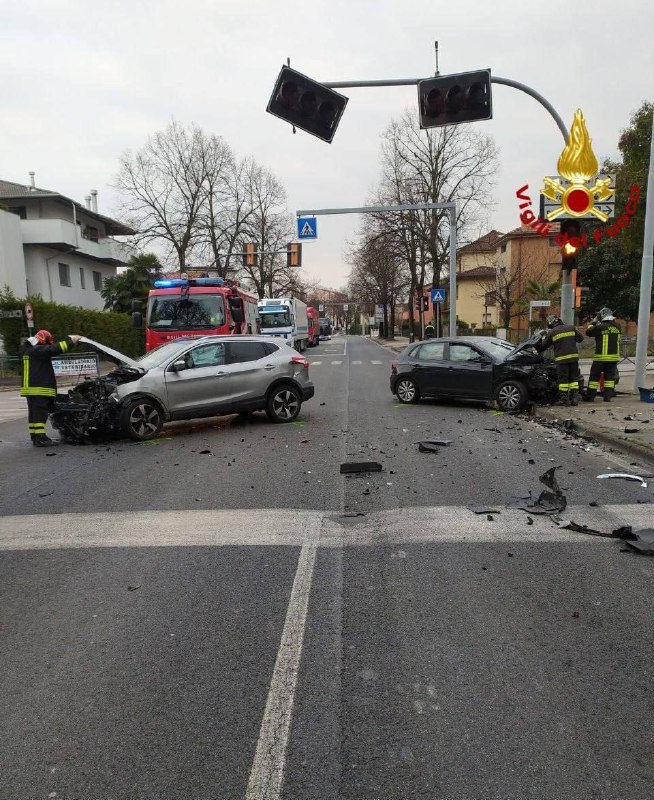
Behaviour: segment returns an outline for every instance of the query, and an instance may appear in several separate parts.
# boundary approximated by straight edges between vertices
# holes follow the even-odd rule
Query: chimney
[[[36,187],[35,186],[35,172],[33,171],[29,171],[30,183],[30,187],[33,191]]]
[[[91,197],[92,196],[88,195],[86,196],[85,197],[85,205],[88,210],[91,210]]]
[[[98,213],[97,199],[98,191],[94,189],[90,191],[91,199],[91,207],[93,212]]]

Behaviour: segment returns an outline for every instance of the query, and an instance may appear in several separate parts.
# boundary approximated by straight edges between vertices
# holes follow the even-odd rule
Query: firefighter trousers
[[[45,426],[52,406],[52,398],[40,396],[29,396],[26,398],[28,406],[28,423],[29,433],[32,440],[37,436],[42,436],[46,434]]]
[[[615,393],[615,384],[617,376],[617,362],[601,361],[594,360],[591,366],[588,386],[588,390],[586,395],[588,399],[594,399],[599,389],[600,383],[600,375],[604,372],[604,398],[611,398]]]
[[[577,358],[557,362],[556,364],[558,387],[560,393],[567,393],[570,391],[579,391],[579,363]]]

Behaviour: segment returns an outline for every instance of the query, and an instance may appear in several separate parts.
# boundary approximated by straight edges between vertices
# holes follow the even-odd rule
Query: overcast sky
[[[433,42],[439,40],[441,74],[490,67],[495,75],[522,81],[547,96],[569,127],[576,107],[582,108],[597,157],[615,154],[619,134],[642,101],[654,99],[654,4],[646,0],[556,0],[534,4],[526,0],[347,0],[102,0],[92,3],[81,0],[1,0],[0,53],[2,112],[0,120],[0,178],[27,183],[29,170],[36,170],[36,183],[82,201],[91,188],[99,189],[99,211],[111,214],[118,200],[110,187],[122,151],[141,147],[148,135],[175,119],[223,136],[239,155],[251,154],[273,171],[288,189],[289,210],[362,205],[378,174],[379,133],[407,107],[417,112],[415,87],[342,90],[351,98],[331,146],[264,113],[279,67],[290,57],[292,66],[320,81],[428,77],[435,71]],[[512,88],[493,86],[493,120],[476,125],[494,137],[501,153],[494,209],[487,226],[506,231],[518,224],[515,189],[528,182],[535,203],[542,176],[553,172],[564,141],[553,120],[537,102]],[[305,244],[303,269],[329,287],[344,285],[349,268],[343,261],[344,243],[356,231],[357,216],[318,218],[319,240]]]

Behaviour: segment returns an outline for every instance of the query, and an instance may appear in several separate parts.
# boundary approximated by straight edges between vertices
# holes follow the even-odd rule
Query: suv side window
[[[259,342],[235,341],[227,344],[229,354],[228,359],[229,364],[255,361],[265,357],[266,353],[263,343]]]
[[[266,355],[271,355],[279,350],[279,347],[275,344],[271,342],[263,342],[262,345],[264,349]]]
[[[418,350],[415,356],[420,359],[431,360],[444,360],[444,354],[445,342],[430,342],[422,345]]]
[[[212,343],[198,346],[186,354],[185,358],[186,364],[189,369],[202,367],[219,366],[225,364],[225,345],[222,343]]]

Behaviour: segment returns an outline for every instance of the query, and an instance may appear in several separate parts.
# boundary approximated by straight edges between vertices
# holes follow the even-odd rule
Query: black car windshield
[[[261,328],[277,328],[290,326],[290,316],[288,310],[272,312],[263,309],[259,309],[259,313],[261,318]]]
[[[223,297],[219,295],[204,294],[186,296],[166,294],[168,295],[156,295],[150,298],[148,309],[148,326],[152,329],[185,330],[211,329],[219,327],[225,324],[225,315]]]
[[[502,361],[514,350],[514,346],[507,342],[499,339],[492,339],[489,340],[478,342],[476,344],[495,359]]]

